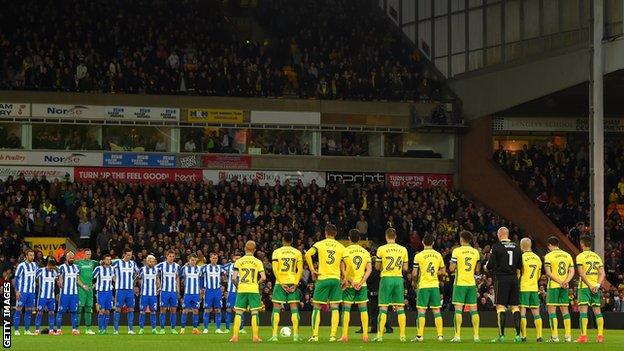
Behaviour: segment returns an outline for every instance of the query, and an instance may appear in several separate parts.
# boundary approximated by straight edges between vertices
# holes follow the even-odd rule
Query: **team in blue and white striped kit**
[[[78,291],[77,287],[79,282],[79,270],[78,266],[74,264],[74,258],[75,256],[73,252],[69,252],[66,256],[66,262],[59,267],[60,290],[58,310],[56,316],[56,321],[57,333],[63,334],[61,329],[63,313],[69,312],[71,317],[72,334],[77,334],[78,319],[77,312],[79,299],[78,298]]]
[[[15,334],[19,336],[19,327],[22,310],[24,310],[24,317],[25,335],[32,335],[29,329],[31,323],[32,311],[35,307],[35,297],[36,275],[38,270],[38,266],[34,261],[34,253],[31,249],[26,252],[26,259],[17,266],[15,277],[15,281],[16,305],[14,315]]]
[[[106,334],[107,329],[110,317],[110,313],[113,308],[113,292],[115,276],[115,272],[112,266],[112,260],[110,255],[107,254],[103,257],[102,264],[94,269],[94,278],[96,281],[95,288],[97,293],[96,297],[99,308],[98,317],[97,316],[99,334]]]
[[[199,310],[203,301],[204,307],[204,334],[208,333],[210,313],[215,314],[216,333],[226,333],[230,330],[221,331],[222,287],[225,278],[228,287],[227,307],[232,308],[236,298],[236,288],[232,281],[233,264],[218,265],[218,254],[210,254],[210,263],[203,266],[197,266],[197,256],[193,254],[189,255],[187,264],[180,266],[175,261],[175,252],[168,251],[164,261],[157,264],[154,256],[148,255],[144,266],[140,268],[132,259],[132,250],[124,250],[122,258],[113,262],[112,257],[106,253],[93,272],[98,310],[98,334],[105,334],[110,320],[110,314],[114,311],[114,332],[118,335],[121,309],[127,309],[128,333],[133,335],[134,299],[134,287],[138,284],[140,293],[139,312],[139,335],[144,333],[145,314],[150,313],[151,334],[165,334],[166,313],[170,313],[171,333],[176,335],[176,317],[181,291],[183,292],[182,303],[181,329],[180,333],[184,333],[188,313],[192,313],[193,334],[198,334]],[[44,311],[48,313],[49,335],[62,335],[61,325],[64,312],[71,315],[72,334],[79,334],[77,329],[78,287],[84,287],[86,282],[82,282],[79,277],[80,269],[74,262],[75,254],[69,251],[65,256],[65,262],[57,268],[54,259],[50,259],[45,267],[38,267],[32,250],[27,250],[24,261],[19,264],[16,271],[14,284],[16,295],[16,302],[14,318],[15,335],[20,335],[19,329],[22,316],[24,321],[25,335],[39,335]],[[36,308],[35,333],[30,333],[31,315]],[[231,313],[226,313],[226,326],[228,330],[231,320]],[[160,314],[160,325],[156,323],[158,310]],[[58,307],[55,298],[55,291],[58,291]]]
[[[204,296],[204,313],[203,320],[204,328],[203,333],[207,335],[210,319],[210,312],[215,314],[216,333],[224,333],[221,329],[222,292],[221,290],[222,286],[222,276],[224,271],[222,266],[217,264],[218,262],[218,256],[215,252],[210,255],[210,263],[202,267],[202,272],[203,284],[205,289]]]
[[[54,260],[49,260],[46,267],[37,269],[37,276],[39,289],[37,305],[37,313],[35,323],[35,329],[37,334],[39,332],[44,311],[46,311],[48,315],[48,326],[50,331],[54,330],[56,305],[55,294],[55,289],[58,273],[55,266],[56,264]]]
[[[178,294],[180,285],[179,276],[180,267],[175,261],[175,253],[172,251],[167,251],[164,262],[158,263],[157,267],[161,284],[160,303],[160,327],[159,334],[164,334],[165,331],[166,314],[169,310],[171,331],[172,334],[177,334],[176,327],[177,311],[179,296]]]
[[[132,250],[128,249],[124,249],[122,260],[114,261],[113,266],[115,273],[116,289],[114,321],[114,333],[118,335],[121,312],[125,307],[128,325],[128,334],[134,334],[133,328],[135,300],[134,299],[134,286],[135,280],[138,274],[138,269],[136,264],[132,259]]]
[[[200,279],[200,267],[196,266],[197,258],[196,254],[191,254],[188,259],[188,263],[182,267],[180,276],[183,278],[184,286],[184,294],[182,307],[183,309],[181,317],[181,333],[184,333],[186,325],[187,315],[190,311],[192,313],[193,333],[195,334],[199,333],[197,327],[199,318],[198,313],[201,302],[200,297],[200,293],[202,289],[202,279]]]
[[[156,260],[154,256],[149,255],[146,260],[146,265],[141,268],[139,272],[140,284],[140,295],[141,293],[139,312],[140,312],[139,319],[139,334],[143,334],[146,312],[150,312],[150,319],[152,331],[152,335],[157,333],[156,326],[157,298],[159,286],[158,277],[158,272],[156,266]]]

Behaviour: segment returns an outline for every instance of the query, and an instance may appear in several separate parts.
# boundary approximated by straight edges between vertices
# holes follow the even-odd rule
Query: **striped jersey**
[[[56,279],[59,273],[54,269],[41,268],[37,270],[38,285],[39,287],[39,293],[38,297],[41,299],[50,299],[55,297],[55,287]]]
[[[221,288],[221,276],[223,271],[222,266],[218,265],[207,264],[202,267],[203,286],[208,290],[216,290]]]
[[[61,295],[78,295],[77,286],[77,280],[79,269],[77,265],[64,263],[59,268],[59,274],[62,278],[62,284]]]
[[[189,294],[194,295],[200,293],[201,286],[200,271],[200,267],[195,266],[186,265],[182,267],[180,274],[184,279],[184,295]]]
[[[111,264],[111,266],[97,266],[94,270],[94,278],[96,279],[96,283],[95,287],[96,291],[112,291],[113,287],[113,278],[115,274],[114,269]]]
[[[135,276],[138,270],[135,261],[130,261],[118,260],[113,263],[115,273],[116,285],[117,290],[132,290],[134,286],[134,282]]]
[[[177,293],[177,287],[176,280],[178,276],[180,268],[178,264],[174,262],[173,263],[169,263],[165,262],[158,263],[156,267],[161,281],[161,292],[173,292]]]
[[[141,281],[141,296],[157,296],[157,288],[156,279],[157,281],[158,272],[156,267],[150,267],[146,265],[140,269],[139,274]]]
[[[24,261],[19,264],[16,271],[16,276],[15,278],[17,289],[20,293],[35,293],[36,275],[38,268],[37,263],[33,262],[28,262]]]
[[[227,276],[227,290],[228,294],[231,293],[236,293],[237,289],[233,282],[234,263],[226,263],[222,268],[223,270]]]

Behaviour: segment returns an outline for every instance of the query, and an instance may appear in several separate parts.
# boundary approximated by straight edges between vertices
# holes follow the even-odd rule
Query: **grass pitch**
[[[342,351],[383,350],[412,350],[416,349],[424,351],[457,350],[501,351],[503,347],[512,350],[550,351],[597,350],[624,350],[624,330],[605,330],[605,344],[595,344],[595,330],[589,330],[589,344],[561,343],[556,344],[546,343],[537,344],[534,340],[535,331],[529,328],[529,341],[525,343],[514,343],[509,336],[513,334],[513,328],[508,328],[508,338],[504,345],[489,342],[496,334],[496,328],[481,328],[481,344],[472,342],[472,331],[470,327],[462,328],[462,343],[458,344],[448,342],[454,335],[452,328],[445,328],[445,342],[438,342],[435,338],[434,328],[428,327],[425,331],[425,341],[421,343],[400,342],[397,327],[393,333],[385,335],[383,343],[362,343],[360,334],[356,334],[356,327],[350,328],[350,341],[346,343],[328,343],[329,328],[322,327],[319,343],[295,343],[290,339],[280,338],[279,342],[265,342],[271,335],[271,327],[262,327],[260,333],[263,342],[259,344],[251,343],[251,334],[240,334],[240,343],[232,344],[228,342],[231,334],[214,334],[214,323],[210,334],[192,335],[188,326],[185,335],[150,335],[150,328],[146,328],[147,335],[126,335],[127,327],[120,327],[120,335],[86,335],[72,336],[70,329],[64,329],[64,335],[60,336],[41,335],[37,336],[13,336],[11,349],[18,350],[119,351],[172,351],[217,350],[290,351],[295,349],[299,351],[338,350]],[[307,341],[310,330],[309,326],[302,326],[300,331]],[[408,340],[414,336],[415,327],[408,327]],[[547,328],[544,332],[545,339],[550,336],[550,332]],[[573,338],[578,337],[578,330],[573,330]],[[250,333],[251,327],[246,327]]]

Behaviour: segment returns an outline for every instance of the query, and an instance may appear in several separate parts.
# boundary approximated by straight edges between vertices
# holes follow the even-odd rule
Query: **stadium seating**
[[[110,250],[115,257],[126,247],[132,248],[138,261],[142,261],[148,253],[154,253],[160,261],[165,250],[175,249],[181,259],[194,252],[204,259],[210,251],[218,251],[222,259],[227,260],[233,253],[242,251],[245,240],[253,239],[259,242],[259,254],[266,266],[270,266],[270,252],[281,244],[281,232],[288,230],[295,232],[296,246],[304,250],[320,238],[325,222],[335,223],[341,234],[338,239],[346,239],[346,230],[358,227],[374,245],[382,241],[383,232],[389,225],[397,229],[399,241],[407,246],[412,254],[422,248],[420,238],[427,233],[437,234],[437,248],[450,260],[450,250],[457,244],[459,230],[468,229],[477,234],[476,245],[486,255],[500,225],[510,225],[514,239],[519,237],[520,231],[494,214],[475,205],[459,192],[438,188],[423,190],[398,190],[372,185],[363,190],[338,184],[324,188],[296,186],[267,187],[257,183],[223,183],[214,185],[205,183],[173,184],[160,186],[129,185],[111,181],[92,183],[49,182],[45,179],[27,179],[21,177],[2,182],[0,199],[4,209],[0,222],[6,245],[2,246],[6,264],[12,264],[18,258],[26,236],[67,236],[79,241],[78,229],[80,217],[87,216],[90,225],[91,240],[80,240],[81,245],[93,247],[95,258]],[[308,292],[314,286],[309,276],[305,275],[301,288]],[[483,295],[489,291],[488,282],[483,280]],[[37,253],[37,259],[43,261],[42,253]],[[491,304],[486,301],[483,308],[490,308]],[[445,294],[447,301],[451,294]]]
[[[0,219],[2,238],[3,272],[13,267],[25,246],[24,237],[29,236],[66,236],[94,249],[95,259],[109,251],[116,257],[126,247],[132,248],[139,263],[151,252],[161,261],[165,250],[174,249],[182,260],[193,252],[205,261],[209,252],[217,251],[225,262],[234,252],[242,252],[246,239],[253,239],[259,243],[258,254],[270,273],[270,253],[281,244],[281,232],[288,230],[295,233],[295,246],[303,251],[320,239],[325,223],[332,222],[338,227],[341,239],[346,239],[346,230],[358,227],[374,247],[383,240],[382,233],[389,225],[397,229],[399,242],[407,246],[411,256],[422,248],[421,237],[429,232],[437,237],[435,246],[449,262],[451,249],[458,244],[458,232],[464,229],[475,232],[475,245],[487,259],[490,246],[496,239],[495,232],[500,225],[508,225],[513,239],[518,241],[522,233],[517,227],[485,209],[474,204],[460,192],[441,188],[401,190],[372,185],[362,189],[338,184],[325,187],[286,185],[276,187],[244,182],[210,184],[205,182],[146,186],[108,181],[90,183],[50,182],[45,179],[26,179],[22,176],[0,183],[0,199],[3,209]],[[614,303],[611,297],[618,294],[617,286],[623,277],[611,268],[623,266],[619,258],[623,248],[621,244],[613,248],[613,259],[607,259],[606,264],[615,287],[607,295],[607,302]],[[480,310],[492,310],[494,297],[491,278],[483,276],[478,278]],[[303,310],[311,308],[310,298],[314,285],[307,268],[299,288],[303,290],[301,306]],[[447,276],[440,280],[446,309],[450,308],[452,278]],[[79,240],[78,226],[84,215],[90,223],[91,240]],[[415,304],[413,293],[406,295],[409,307],[414,308]],[[35,256],[40,265],[45,260],[40,250]],[[266,289],[264,301],[270,303],[270,289]]]
[[[119,0],[90,2],[66,1],[60,6],[49,3],[29,0],[7,4],[2,13],[8,18],[24,18],[14,26],[5,26],[0,37],[3,64],[0,68],[0,89],[13,89],[121,93],[175,94],[260,97],[298,96],[304,98],[373,100],[430,100],[440,97],[441,82],[416,51],[409,49],[408,43],[397,30],[388,25],[382,14],[362,8],[358,1],[338,2],[339,7],[331,6],[320,0],[306,2],[306,6],[286,1],[264,1],[254,15],[269,34],[270,40],[262,43],[250,41],[239,33],[220,3],[215,1],[162,2],[150,0],[128,2]],[[338,37],[332,33],[337,26],[343,28]]]
[[[525,192],[548,217],[577,245],[580,236],[589,232],[589,158],[587,144],[559,147],[549,144],[540,147],[536,145],[526,146],[520,151],[513,153],[500,148],[494,152],[493,158]],[[624,172],[624,164],[622,160],[624,149],[616,140],[608,140],[605,147],[605,197],[607,213],[605,225],[606,250],[605,257],[609,258],[613,255],[613,259],[607,260],[608,279],[618,285],[623,279],[616,273],[622,265],[622,238],[624,238],[624,228],[622,220],[624,216],[624,179],[620,177]]]

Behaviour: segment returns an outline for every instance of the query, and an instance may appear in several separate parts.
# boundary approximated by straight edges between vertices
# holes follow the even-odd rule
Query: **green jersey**
[[[97,261],[89,259],[83,259],[76,261],[76,265],[78,266],[79,270],[79,276],[82,283],[88,286],[93,287],[93,274],[95,267],[99,264]]]

